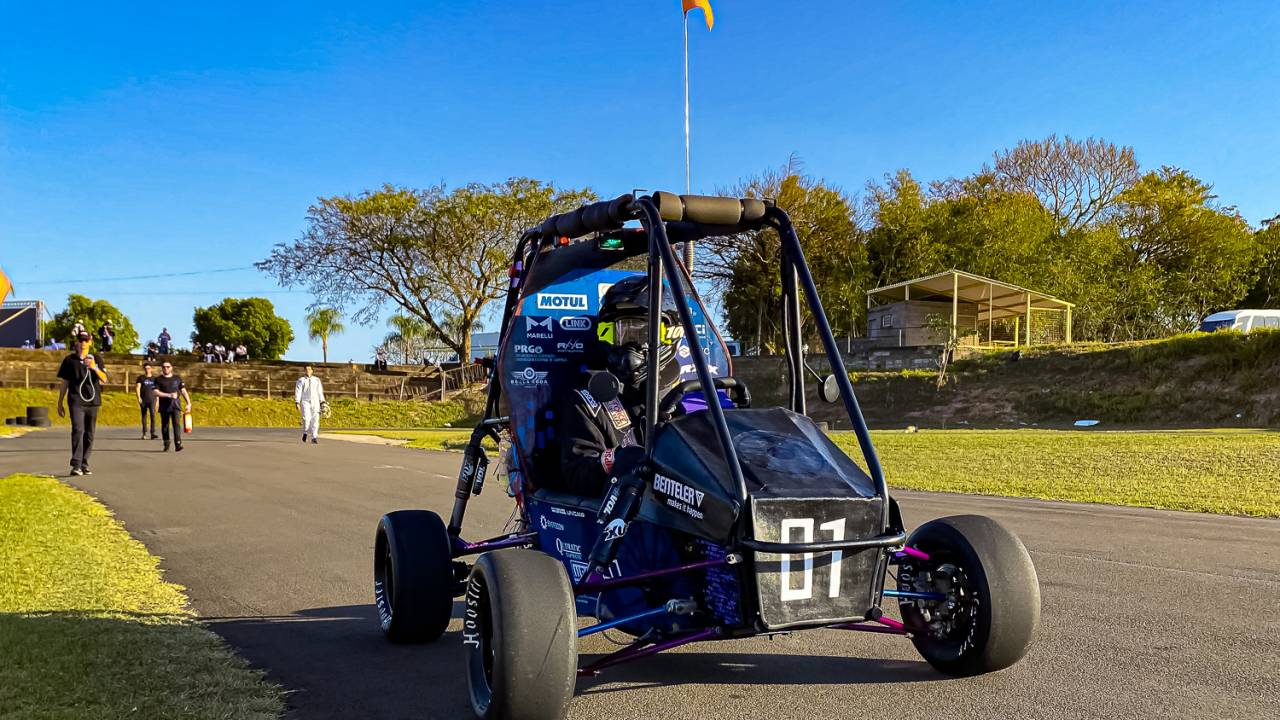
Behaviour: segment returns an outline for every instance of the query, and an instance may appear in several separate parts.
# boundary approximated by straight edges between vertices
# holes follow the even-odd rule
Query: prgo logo
[[[572,310],[585,311],[588,307],[588,299],[586,295],[577,294],[545,293],[541,293],[536,296],[536,308],[547,310]]]
[[[513,372],[511,376],[514,384],[518,386],[529,386],[546,385],[546,379],[547,371],[536,371],[530,367],[521,371]]]
[[[560,319],[559,324],[561,328],[567,331],[585,331],[591,329],[592,323],[591,318],[580,316],[569,316]]]
[[[542,354],[544,351],[543,347],[538,345],[516,344],[512,347],[517,354]]]
[[[550,317],[540,319],[536,319],[531,317],[525,317],[526,329],[526,337],[536,339],[552,339],[554,332],[554,319]]]

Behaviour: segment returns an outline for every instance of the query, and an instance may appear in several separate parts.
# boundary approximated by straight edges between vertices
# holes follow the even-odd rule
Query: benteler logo
[[[577,294],[545,293],[541,293],[536,296],[536,308],[541,309],[564,310],[586,310],[588,306],[588,299],[586,295]]]

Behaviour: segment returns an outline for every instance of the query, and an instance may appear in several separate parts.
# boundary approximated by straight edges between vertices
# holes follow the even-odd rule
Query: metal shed
[[[950,333],[963,345],[986,347],[1072,342],[1072,303],[1048,294],[955,269],[878,288],[867,292],[868,336],[888,344],[903,346],[942,344],[934,328],[925,323],[931,314],[949,319]]]

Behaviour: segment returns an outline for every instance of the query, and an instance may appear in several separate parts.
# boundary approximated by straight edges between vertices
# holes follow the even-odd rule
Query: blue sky
[[[185,339],[193,308],[231,295],[266,294],[300,332],[309,295],[282,291],[253,269],[117,283],[106,278],[244,268],[300,233],[307,206],[318,196],[358,192],[387,182],[413,186],[530,176],[615,194],[637,187],[679,189],[682,184],[681,43],[679,0],[596,2],[235,3],[7,3],[0,7],[0,262],[23,299],[44,298],[56,312],[72,291],[112,300],[150,337],[163,325]],[[886,3],[713,0],[718,22],[712,34],[697,24],[691,30],[694,190],[708,192],[800,154],[807,171],[852,191],[901,167],[927,180],[971,173],[997,149],[1051,134],[1092,135],[1133,146],[1144,168],[1175,164],[1208,181],[1253,224],[1280,212],[1280,7],[1275,3],[986,3]],[[331,359],[364,358],[386,329],[354,327],[331,343]],[[320,349],[300,333],[287,358],[319,358]]]

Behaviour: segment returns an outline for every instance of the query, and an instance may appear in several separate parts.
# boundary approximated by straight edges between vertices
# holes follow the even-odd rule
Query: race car
[[[690,643],[823,628],[893,634],[909,638],[929,665],[950,676],[966,676],[1002,670],[1024,657],[1041,615],[1038,578],[1027,550],[1012,532],[988,517],[969,515],[935,519],[907,533],[882,469],[791,220],[785,212],[766,200],[653,193],[598,202],[548,218],[516,241],[486,410],[465,449],[449,521],[429,510],[398,510],[381,517],[375,541],[374,593],[382,630],[394,642],[430,642],[448,630],[456,598],[463,602],[460,633],[475,717],[537,720],[564,717],[579,678]],[[616,398],[619,378],[586,360],[592,340],[604,336],[600,302],[614,284],[639,276],[647,279],[649,348],[673,341],[681,375],[673,387],[663,387],[659,353],[650,351],[633,463],[614,471],[600,496],[566,493],[548,449],[556,446],[561,399],[572,391],[601,404]],[[732,374],[731,356],[672,246],[705,238],[772,229],[779,237],[788,406],[753,408],[750,389]],[[803,355],[801,302],[807,303],[807,326],[824,348],[832,374],[816,382],[817,395],[826,402],[842,402],[860,446],[862,465],[847,456],[806,414],[808,368]],[[481,492],[490,473],[485,439],[500,446],[499,480],[515,503],[515,525],[499,537],[469,542],[462,533],[468,500]],[[631,639],[617,651],[582,664],[578,656],[578,639],[608,630]],[[884,603],[897,603],[897,620],[885,613]]]

